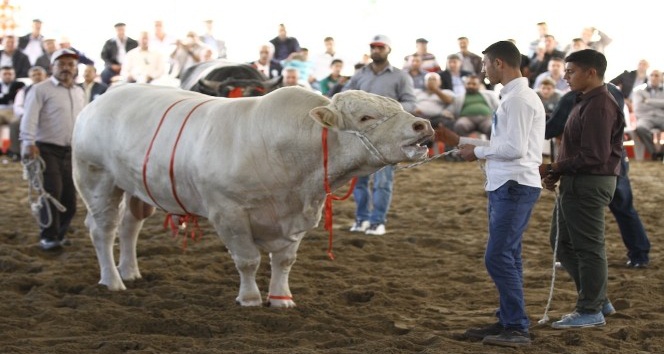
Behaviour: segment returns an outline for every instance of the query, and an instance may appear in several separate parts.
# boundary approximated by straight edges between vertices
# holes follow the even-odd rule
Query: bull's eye
[[[363,122],[374,119],[373,117],[365,115],[365,117],[364,115],[361,119],[361,122]]]

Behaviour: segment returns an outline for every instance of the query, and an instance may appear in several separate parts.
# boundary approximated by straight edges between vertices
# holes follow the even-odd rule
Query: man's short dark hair
[[[521,68],[521,54],[515,44],[509,41],[500,41],[491,45],[485,49],[482,53],[486,55],[490,60],[500,59],[504,61],[508,66],[515,68]]]
[[[592,49],[583,49],[570,54],[565,58],[565,62],[569,63],[573,63],[578,66],[586,70],[591,68],[595,69],[599,78],[603,79],[607,66],[607,62],[606,57],[602,53]]]
[[[1,68],[0,66],[0,71],[11,70],[13,71],[15,69],[11,66],[2,66]]]
[[[340,59],[333,59],[331,62],[330,66],[335,65],[333,64],[339,63],[343,64],[343,61]]]

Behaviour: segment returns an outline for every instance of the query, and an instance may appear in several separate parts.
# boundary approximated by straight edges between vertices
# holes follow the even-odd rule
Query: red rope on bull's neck
[[[352,178],[350,187],[347,193],[342,197],[332,194],[328,176],[328,145],[327,143],[328,129],[323,127],[322,132],[323,160],[324,174],[324,188],[326,193],[325,206],[325,230],[329,231],[328,246],[327,254],[330,259],[334,260],[334,255],[332,251],[333,245],[333,221],[332,200],[346,200],[350,196],[354,189],[357,179],[357,177]]]

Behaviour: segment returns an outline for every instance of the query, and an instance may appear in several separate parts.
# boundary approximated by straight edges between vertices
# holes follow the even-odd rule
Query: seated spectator
[[[342,91],[344,86],[347,84],[350,78],[349,79],[342,83],[341,82],[336,84],[328,93],[328,97],[331,97],[338,93]],[[355,64],[354,65],[354,73],[356,73],[366,65],[367,64],[361,63],[363,62],[359,62]]]
[[[139,47],[133,49],[127,52],[121,71],[121,75],[127,83],[151,83],[153,80],[161,78],[166,72],[165,62],[160,52],[149,48],[150,37],[147,31],[140,32],[139,43]]]
[[[0,62],[2,66],[10,66],[14,68],[15,78],[24,78],[28,77],[28,72],[31,66],[28,56],[16,47],[16,36],[12,35],[7,35],[1,40],[5,48],[0,50]]]
[[[14,68],[10,66],[4,66],[0,68],[0,127],[7,125],[10,131],[10,146],[8,149],[12,158],[14,158],[14,154],[17,151],[12,151],[12,126],[16,126],[16,118],[13,107],[16,95],[25,85],[25,83],[16,80],[16,76]]]
[[[540,85],[536,91],[542,102],[544,106],[547,120],[550,118],[551,114],[563,95],[560,91],[556,89],[554,81],[549,78],[544,78],[546,79],[541,80]]]
[[[273,44],[275,49],[273,54],[275,60],[280,61],[287,59],[291,53],[298,52],[301,50],[299,42],[295,37],[288,36],[286,28],[283,23],[278,25],[278,35],[269,41]]]
[[[187,33],[185,40],[176,40],[176,48],[171,54],[171,74],[178,78],[180,78],[187,69],[199,63],[211,60],[212,50],[200,40],[198,35],[195,32],[191,31]]]
[[[547,71],[538,75],[535,80],[533,87],[536,91],[540,86],[542,81],[546,78],[551,79],[554,83],[557,90],[564,94],[570,90],[569,86],[567,82],[564,78],[564,59],[557,57],[552,57],[549,62]]]
[[[441,68],[436,59],[435,55],[428,52],[428,41],[423,38],[418,38],[416,41],[416,53],[412,54],[405,57],[404,60],[403,70],[408,70],[410,67],[410,57],[415,54],[419,55],[422,63],[421,68],[429,72],[438,72]]]
[[[633,101],[634,111],[637,121],[635,131],[645,148],[653,160],[662,160],[664,153],[660,150],[662,146],[654,146],[652,129],[656,129],[662,131],[664,130],[664,90],[663,85],[662,72],[658,70],[653,70],[649,76],[649,82],[645,88],[633,91]]]
[[[419,54],[415,53],[410,56],[409,69],[408,67],[407,72],[413,80],[413,85],[415,89],[419,89],[424,90],[426,87],[425,81],[425,77],[428,72],[422,68],[422,60]]]
[[[462,62],[460,56],[457,54],[452,54],[447,57],[447,66],[445,70],[438,72],[442,80],[441,89],[446,89],[451,90],[458,96],[462,96],[465,92],[465,87],[464,78],[472,74],[469,72],[461,69]]]
[[[284,67],[295,67],[300,71],[298,76],[300,81],[301,86],[317,89],[311,85],[315,82],[315,78],[313,74],[314,67],[314,63],[308,60],[308,49],[303,47],[300,51],[291,53],[286,60],[282,60],[281,65]]]
[[[108,86],[102,82],[98,82],[98,77],[96,69],[93,65],[86,65],[83,75],[84,82],[78,85],[83,88],[84,92],[85,102],[86,104],[91,102],[95,99],[100,95],[106,92]]]
[[[266,78],[271,79],[278,77],[281,75],[283,68],[281,64],[277,60],[273,59],[274,51],[274,45],[269,42],[261,45],[259,49],[259,59],[249,63],[253,67],[263,74]]]
[[[103,71],[101,73],[101,81],[107,85],[111,85],[112,81],[120,74],[126,53],[132,49],[138,47],[138,42],[132,38],[126,35],[126,24],[121,22],[114,25],[116,36],[106,41],[103,46],[101,56],[105,66]]]
[[[305,87],[301,82],[299,75],[301,71],[295,67],[285,67],[282,72],[282,76],[281,83],[277,86],[280,87],[296,86]]]
[[[414,92],[416,100],[414,115],[430,120],[431,124],[434,128],[442,125],[449,129],[453,129],[454,125],[454,114],[450,111],[451,107],[450,105],[454,100],[455,94],[450,90],[440,90],[441,79],[438,73],[429,72],[425,76],[426,88],[415,88]]]
[[[36,84],[48,78],[47,72],[40,66],[35,65],[29,69],[28,73],[31,84],[27,86],[25,86],[16,93],[14,100],[13,109],[15,118],[13,123],[10,124],[10,137],[11,143],[9,151],[9,154],[14,161],[20,161],[20,143],[19,139],[20,131],[20,122],[24,112],[25,98],[27,94],[32,88]]]
[[[624,96],[625,102],[628,106],[629,112],[633,112],[632,93],[635,88],[648,82],[648,76],[647,72],[649,68],[648,60],[642,59],[638,62],[636,70],[625,71],[614,78],[609,82],[619,87]]]
[[[456,118],[454,130],[459,136],[468,136],[474,131],[478,131],[487,136],[491,136],[492,120],[492,116],[500,104],[496,92],[490,90],[482,89],[482,84],[479,77],[475,75],[470,75],[467,78],[464,94],[455,96],[453,103],[453,112]]]
[[[333,59],[330,66],[331,74],[326,77],[320,81],[319,85],[320,91],[324,96],[332,97],[330,94],[331,90],[337,85],[343,85],[349,80],[349,76],[342,76],[341,73],[343,69],[343,61],[340,59]]]

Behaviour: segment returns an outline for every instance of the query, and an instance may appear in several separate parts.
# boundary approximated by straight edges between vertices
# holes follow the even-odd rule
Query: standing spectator
[[[21,122],[22,157],[27,161],[33,160],[39,156],[45,161],[45,168],[43,178],[43,189],[57,200],[67,209],[61,213],[50,201],[45,200],[41,206],[40,212],[41,224],[48,224],[50,211],[50,225],[41,228],[40,237],[40,245],[43,250],[55,249],[68,244],[66,236],[70,223],[76,212],[76,193],[72,177],[71,144],[75,119],[85,105],[84,91],[74,83],[77,66],[77,54],[69,49],[61,49],[55,52],[52,59],[53,75],[50,79],[35,85],[26,97],[24,117]]]
[[[149,48],[153,51],[159,52],[164,62],[164,66],[167,73],[170,73],[171,69],[170,56],[174,50],[176,45],[176,38],[169,34],[167,34],[164,28],[164,24],[162,20],[155,20],[154,23],[154,32],[150,38]]]
[[[486,76],[493,85],[502,84],[500,105],[494,115],[491,139],[487,141],[461,137],[449,131],[443,131],[446,143],[460,146],[460,156],[467,161],[486,159],[485,169],[487,181],[485,186],[488,196],[489,235],[485,253],[485,265],[498,291],[499,299],[498,322],[482,328],[471,328],[464,333],[468,338],[482,339],[484,344],[507,346],[530,345],[529,322],[526,311],[523,289],[522,237],[528,223],[533,207],[541,192],[541,183],[538,168],[542,161],[545,125],[545,115],[541,102],[520,71],[521,55],[515,45],[508,41],[500,41],[493,44],[483,51]]]
[[[114,77],[120,75],[122,65],[124,61],[127,52],[134,48],[138,47],[138,42],[126,35],[126,23],[115,23],[116,36],[106,41],[102,49],[101,56],[104,62],[105,66],[101,74],[101,81],[108,86],[110,86]]]
[[[340,84],[342,85],[346,83],[349,77],[340,75],[343,69],[344,62],[340,59],[333,59],[330,68],[331,73],[328,76],[321,80],[319,84],[321,93],[326,96],[331,97],[330,92],[335,86]]]
[[[43,36],[41,33],[42,21],[38,19],[34,19],[32,22],[32,32],[18,38],[18,47],[22,52],[28,56],[31,66],[35,65],[36,61],[45,51],[43,45]]]
[[[560,151],[554,163],[540,166],[540,172],[546,189],[554,190],[559,180],[559,197],[554,210],[550,236],[552,248],[558,247],[557,257],[575,283],[577,294],[575,310],[552,324],[553,329],[580,328],[605,325],[605,319],[602,311],[609,301],[607,297],[608,272],[605,245],[605,210],[614,195],[623,150],[624,118],[623,110],[609,92],[604,82],[604,76],[607,65],[606,57],[601,53],[588,48],[571,54],[566,59],[565,77],[573,91],[578,91],[580,95],[566,122],[561,141]]]
[[[182,76],[187,69],[199,63],[209,60],[211,54],[211,50],[208,46],[201,42],[199,38],[195,32],[191,31],[187,33],[185,40],[176,40],[176,47],[170,56],[172,65],[171,74],[178,78]]]
[[[460,57],[462,62],[461,69],[470,72],[475,75],[482,76],[482,57],[476,54],[469,51],[468,47],[469,43],[469,39],[464,36],[458,38],[459,52],[457,53]]]
[[[69,38],[65,36],[63,36],[60,40],[59,45],[59,49],[69,49],[73,51],[79,56],[78,60],[79,64],[88,65],[94,65],[94,61],[86,56],[84,53],[78,50],[71,45],[71,42]],[[49,53],[49,57],[54,51],[54,50]]]
[[[86,65],[83,73],[83,77],[84,81],[78,85],[84,90],[85,104],[90,103],[100,95],[106,92],[109,87],[105,84],[97,81],[97,73],[96,68],[92,65]]]
[[[647,84],[648,80],[648,74],[649,64],[647,60],[641,59],[637,65],[637,69],[629,71],[626,70],[610,81],[610,83],[614,84],[620,88],[630,113],[633,112],[632,93],[635,88],[643,84]]]
[[[165,62],[160,52],[153,50],[149,47],[150,38],[147,30],[140,33],[139,42],[139,47],[133,49],[128,52],[121,70],[121,75],[128,83],[151,83],[153,80],[158,79],[165,73]]]
[[[2,42],[4,49],[0,50],[0,67],[8,66],[13,67],[17,78],[24,78],[28,77],[28,71],[31,66],[29,58],[21,51],[16,48],[16,37],[13,35],[6,35]]]
[[[417,54],[420,56],[422,64],[421,68],[429,72],[436,72],[441,69],[438,63],[434,54],[428,52],[428,41],[424,38],[417,38],[416,41],[416,53],[406,56],[404,60],[403,70],[407,70],[409,68],[410,58],[412,55]]]
[[[645,88],[633,92],[633,101],[634,113],[636,117],[636,133],[653,160],[661,160],[664,156],[664,152],[658,150],[659,146],[654,146],[652,129],[664,130],[664,92],[662,76],[662,72],[658,70],[653,70],[649,76],[650,80]]]
[[[218,39],[214,36],[214,24],[213,20],[209,19],[204,21],[205,26],[205,30],[204,34],[200,36],[200,40],[210,48],[213,52],[213,58],[227,59],[227,52],[226,45],[225,41]]]
[[[627,250],[627,267],[635,269],[647,268],[649,263],[649,253],[651,246],[643,224],[633,203],[633,194],[628,174],[629,170],[629,162],[623,146],[622,153],[620,174],[617,179],[615,193],[608,207],[614,216],[619,228],[623,242]],[[546,140],[558,137],[562,134],[569,115],[572,110],[578,96],[577,92],[571,91],[563,95],[547,123],[545,136]],[[618,87],[612,84],[607,84],[607,88],[620,107],[625,105],[624,98]],[[602,308],[603,315],[611,315],[615,310],[610,302],[606,302]]]
[[[387,59],[392,49],[390,39],[384,35],[375,35],[370,43],[371,55],[372,62],[362,68],[354,74],[344,90],[354,89],[366,91],[375,94],[395,99],[401,103],[406,112],[415,112],[415,99],[412,80],[407,73],[391,65]],[[390,206],[393,188],[393,182],[394,166],[389,165],[373,174],[373,191],[369,194],[369,181],[371,176],[359,177],[353,193],[356,204],[355,222],[350,231],[355,232],[364,232],[369,235],[384,235],[386,231],[387,214]],[[369,210],[372,203],[373,209]]]
[[[263,74],[266,78],[271,79],[275,78],[280,76],[283,68],[279,61],[273,59],[274,51],[274,45],[270,41],[260,46],[259,51],[259,59],[254,61],[249,64]]]
[[[273,57],[275,60],[280,61],[287,59],[291,53],[298,52],[301,50],[300,45],[298,41],[295,37],[289,37],[287,34],[286,28],[284,24],[279,24],[278,31],[278,36],[270,40],[270,43],[272,43],[275,49]]]
[[[612,42],[612,39],[605,33],[595,27],[584,27],[581,34],[581,38],[585,44],[586,48],[593,49],[602,53],[604,53],[605,48]],[[598,36],[598,40],[594,41],[594,36]]]

